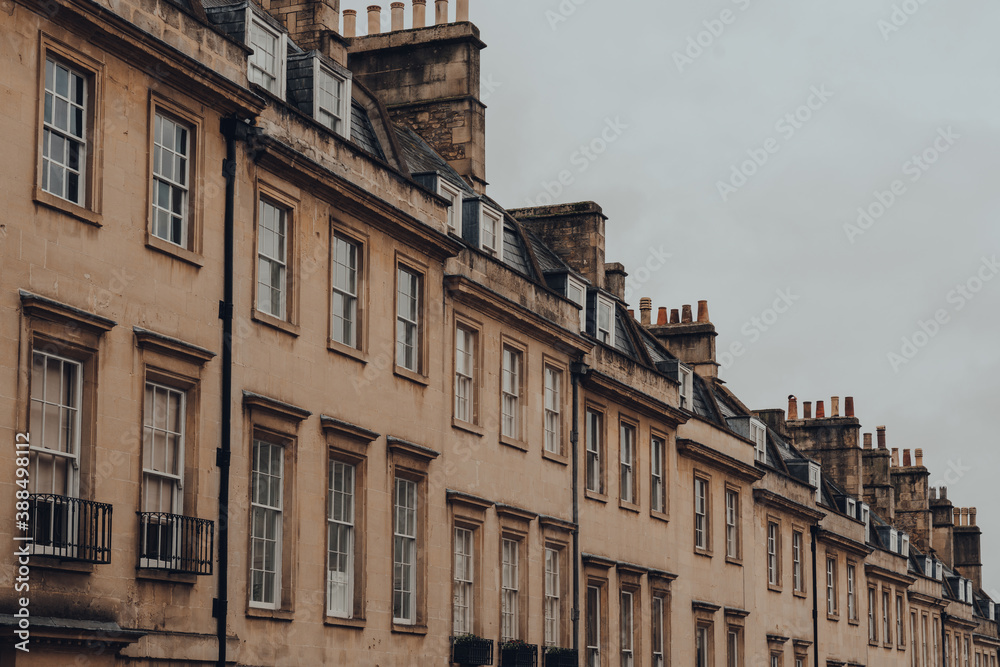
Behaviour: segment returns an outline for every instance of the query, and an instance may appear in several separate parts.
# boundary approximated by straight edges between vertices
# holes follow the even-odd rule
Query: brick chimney
[[[974,588],[982,589],[981,529],[976,525],[976,508],[962,509],[963,525],[954,525],[954,569],[973,582]]]
[[[616,296],[619,300],[624,301],[625,297],[626,279],[628,275],[623,264],[615,262],[616,263],[606,263],[604,267],[605,281],[605,289]]]
[[[914,465],[909,448],[903,450],[903,466],[892,468],[891,473],[891,481],[893,486],[895,503],[894,512],[895,525],[910,534],[912,543],[920,550],[926,552],[932,547],[932,514],[929,502],[929,471],[922,464],[922,450],[918,450],[920,454],[920,464]]]
[[[672,309],[669,323],[651,326],[647,329],[673,354],[686,364],[693,367],[697,373],[705,377],[718,377],[718,364],[716,354],[716,340],[717,334],[714,324],[710,321],[707,301],[698,301],[697,322],[694,316],[694,310],[691,304],[682,305],[679,317],[675,317],[676,309]]]
[[[607,219],[600,206],[593,202],[572,203],[507,210],[510,214],[537,235],[573,269],[581,274],[595,286],[610,290],[605,279],[605,224]]]
[[[481,195],[486,189],[485,130],[485,106],[480,99],[480,53],[487,46],[481,41],[478,27],[466,21],[453,23],[441,20],[442,12],[447,10],[447,2],[435,4],[435,25],[353,38],[348,43],[348,67],[354,72],[354,78],[374,93],[386,106],[394,122],[411,128],[433,147]],[[425,3],[414,4],[414,24],[425,23]],[[460,3],[460,10],[467,16],[467,3]]]
[[[954,510],[953,503],[947,498],[947,487],[940,487],[936,498],[932,498],[929,502],[932,519],[932,545],[936,552],[937,557],[941,559],[948,567],[954,568]]]
[[[795,446],[805,454],[819,461],[823,467],[824,474],[854,497],[862,497],[863,481],[862,451],[859,440],[860,422],[854,417],[825,416],[823,401],[817,401],[816,418],[810,418],[809,402],[805,402],[804,419],[789,420],[786,424],[787,430]]]

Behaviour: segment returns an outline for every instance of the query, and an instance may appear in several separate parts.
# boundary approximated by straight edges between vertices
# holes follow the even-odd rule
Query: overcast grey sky
[[[471,15],[487,44],[482,69],[487,118],[489,193],[508,208],[546,202],[562,171],[566,184],[555,201],[596,200],[607,214],[607,261],[621,261],[636,279],[660,252],[672,257],[628,296],[635,306],[642,295],[668,308],[709,299],[720,355],[736,342],[744,346],[721,375],[750,408],[785,407],[788,394],[812,401],[853,394],[866,433],[885,423],[890,447],[923,448],[933,483],[946,484],[956,506],[978,506],[983,535],[985,589],[1000,591],[1000,508],[994,506],[999,458],[996,401],[1000,314],[1000,241],[997,156],[1000,152],[999,4],[981,0],[953,4],[936,0],[844,0],[834,3],[719,0],[692,2],[581,0],[471,0]],[[779,291],[790,292],[792,305],[775,318],[770,312]],[[351,0],[343,6],[363,12],[365,4]],[[859,207],[873,215],[859,222]]]

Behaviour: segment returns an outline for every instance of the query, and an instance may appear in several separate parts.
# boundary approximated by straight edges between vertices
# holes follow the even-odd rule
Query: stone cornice
[[[609,558],[593,554],[586,553],[582,553],[581,558],[584,564],[604,569],[609,569],[616,566],[617,562]]]
[[[321,415],[321,426],[324,431],[337,433],[343,435],[368,443],[378,439],[381,434],[365,428],[327,415]]]
[[[701,462],[721,471],[748,482],[758,481],[764,477],[765,473],[753,466],[695,441],[688,439],[677,439],[677,449],[679,454],[688,458]]]
[[[460,504],[477,510],[484,511],[494,506],[495,502],[471,494],[450,489],[446,489],[446,496],[448,504]]]
[[[757,488],[753,490],[754,499],[760,504],[770,506],[803,519],[812,523],[816,523],[827,515],[826,513],[812,508],[787,498],[767,489]]]
[[[585,386],[590,390],[615,402],[626,406],[653,418],[666,422],[675,427],[688,421],[688,415],[680,410],[657,398],[633,388],[609,375],[592,369],[585,377]]]
[[[147,330],[136,326],[133,330],[137,345],[141,348],[151,350],[169,356],[181,359],[189,363],[203,365],[216,356],[214,352],[179,339]]]
[[[867,562],[865,565],[866,578],[871,578],[873,577],[894,583],[898,585],[908,587],[918,580],[914,577],[893,571]]]
[[[497,516],[510,518],[519,520],[529,522],[538,517],[538,514],[532,511],[506,504],[497,502],[495,505]]]
[[[244,390],[243,393],[243,405],[252,409],[257,409],[272,413],[281,418],[291,421],[300,422],[308,418],[312,413],[309,411],[279,400],[259,394]]]
[[[117,325],[115,321],[89,312],[21,289],[19,293],[23,314],[33,317],[37,317],[64,324],[68,323],[72,325],[99,335],[109,331]]]
[[[416,444],[394,436],[387,436],[387,446],[390,452],[405,454],[415,458],[425,463],[429,463],[440,456],[440,452],[424,446]]]

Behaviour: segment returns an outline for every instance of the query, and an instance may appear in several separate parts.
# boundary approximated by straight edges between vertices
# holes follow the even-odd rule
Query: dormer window
[[[317,57],[316,64],[315,119],[323,125],[342,136],[348,136],[349,130],[350,96],[350,83],[348,79],[320,63]]]
[[[889,534],[889,544],[888,546],[890,551],[896,553],[899,549],[898,541],[899,535],[897,529],[890,529]]]
[[[908,534],[902,534],[900,544],[899,554],[905,558],[908,558],[909,554],[910,539]]]
[[[502,233],[502,214],[495,210],[484,205],[482,210],[481,225],[481,250],[495,256],[500,248],[500,239],[497,234]]]
[[[579,320],[580,318],[580,331],[586,331],[586,289],[583,283],[571,277],[567,277],[566,296],[569,300],[579,305],[580,309]]]
[[[822,499],[821,479],[821,469],[819,464],[814,462],[809,462],[808,475],[809,473],[809,484],[816,487],[815,494],[815,498],[818,503]]]
[[[767,458],[766,441],[766,428],[763,423],[755,419],[750,419],[750,439],[754,442],[755,448],[755,460],[761,462],[766,463]],[[811,467],[810,469],[810,479],[811,477]]]
[[[274,95],[283,97],[285,76],[286,35],[268,24],[254,12],[252,8],[248,8],[246,44],[254,51],[248,58],[248,78],[250,82],[259,85]]]
[[[680,401],[680,406],[682,409],[693,410],[693,373],[692,369],[679,363],[678,372],[680,385],[679,389]]]
[[[971,580],[966,580],[964,581],[966,588],[966,600],[968,604],[973,604],[974,600],[973,593],[973,584]]]
[[[870,541],[870,526],[871,528],[870,519],[870,507],[866,503],[862,503],[861,510],[861,519],[865,526],[865,539],[866,543]]]
[[[461,218],[462,190],[442,177],[438,176],[437,180],[438,188],[438,194],[449,200],[449,204],[447,222],[449,229],[456,234],[461,234],[460,224]]]
[[[847,515],[853,519],[857,519],[857,501],[852,498],[846,498],[846,511]]]
[[[615,343],[614,312],[615,309],[613,301],[606,297],[598,295],[596,305],[596,319],[597,323],[596,328],[596,336],[600,341],[613,347]]]

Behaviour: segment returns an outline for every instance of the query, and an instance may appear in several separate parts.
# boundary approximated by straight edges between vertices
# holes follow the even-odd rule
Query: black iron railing
[[[139,567],[143,569],[152,569],[199,575],[212,575],[214,547],[214,522],[207,520],[166,513],[148,512],[139,512]]]
[[[33,554],[54,557],[66,560],[103,564],[110,563],[112,522],[112,505],[82,499],[51,494],[30,494],[29,499],[29,520],[26,527],[20,526],[23,534],[30,538]]]

